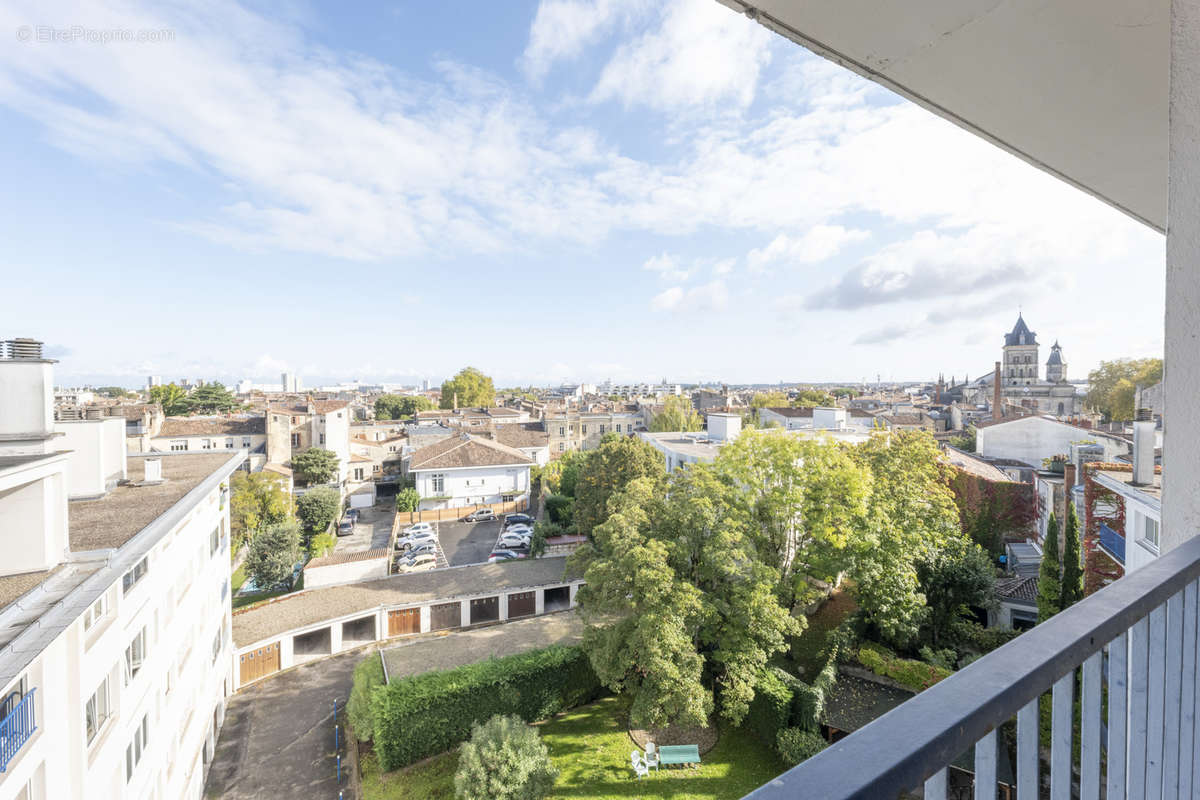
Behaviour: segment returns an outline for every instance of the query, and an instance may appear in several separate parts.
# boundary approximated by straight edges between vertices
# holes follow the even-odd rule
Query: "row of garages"
[[[260,641],[236,650],[235,689],[287,668],[387,639],[492,624],[570,609],[574,606],[575,594],[582,580],[572,582],[485,593],[476,596],[437,600],[399,607],[384,604],[368,612],[360,611],[285,632],[269,641]]]

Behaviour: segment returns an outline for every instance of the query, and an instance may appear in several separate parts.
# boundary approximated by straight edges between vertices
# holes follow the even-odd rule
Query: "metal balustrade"
[[[778,800],[894,797],[922,786],[926,800],[950,797],[949,765],[969,749],[974,748],[974,799],[997,798],[997,756],[1015,751],[1017,799],[1038,798],[1044,775],[1040,751],[1049,748],[1048,782],[1051,800],[1094,800],[1190,798],[1200,791],[1200,738],[1195,726],[1200,714],[1197,623],[1200,592],[1200,536],[1099,591],[963,669],[748,795],[746,800]],[[1050,742],[1039,742],[1039,698],[1049,692],[1051,699]],[[1015,720],[1015,747],[1009,748],[1006,723]]]
[[[1123,565],[1125,562],[1125,537],[1106,525],[1102,524],[1099,527],[1099,543],[1102,549],[1111,556],[1114,560]]]
[[[4,773],[11,761],[36,730],[35,706],[34,702],[36,688],[27,692],[5,717],[0,722],[0,773]]]

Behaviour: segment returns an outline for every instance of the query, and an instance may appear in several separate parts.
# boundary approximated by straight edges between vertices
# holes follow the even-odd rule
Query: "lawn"
[[[549,800],[580,798],[587,800],[613,800],[620,798],[650,800],[737,800],[786,769],[771,749],[762,745],[749,734],[737,729],[725,730],[715,748],[703,756],[699,768],[665,767],[638,781],[630,767],[630,753],[635,747],[626,730],[626,700],[610,697],[556,717],[537,726],[561,775]],[[457,751],[451,751],[395,773],[381,774],[372,754],[363,759],[363,783],[365,800],[453,800],[453,775],[457,767]]]
[[[287,594],[294,590],[281,589],[238,596],[238,592],[247,579],[244,563],[234,571],[231,577],[232,600],[231,605],[234,610],[264,602],[270,599]]]

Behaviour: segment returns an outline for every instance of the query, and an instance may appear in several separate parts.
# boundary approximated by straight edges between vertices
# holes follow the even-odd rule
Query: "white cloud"
[[[643,265],[643,269],[657,273],[663,281],[681,282],[686,281],[690,274],[688,270],[681,267],[678,258],[670,254],[664,252],[648,259]]]
[[[585,48],[620,22],[636,16],[649,5],[645,0],[542,0],[531,25],[528,43],[520,61],[521,67],[532,81],[540,81],[556,61],[574,58]]]
[[[771,265],[782,262],[785,266],[791,264],[813,264],[822,262],[834,256],[846,245],[870,238],[870,231],[846,228],[840,225],[817,225],[798,236],[780,234],[764,248],[751,250],[747,257],[747,264],[751,272],[763,272]]]
[[[697,106],[706,107],[725,104],[744,109],[754,98],[760,71],[769,62],[772,34],[761,26],[710,0],[672,0],[665,10],[659,27],[619,46],[603,70],[590,98],[593,102],[620,101],[625,107],[644,106],[665,111]]]
[[[657,311],[672,310],[676,308],[684,298],[684,291],[682,287],[675,286],[667,289],[653,297],[651,301],[651,308]]]
[[[651,299],[651,308],[656,311],[702,312],[723,311],[728,305],[728,291],[724,281],[717,279],[709,283],[686,290],[679,286],[668,288]]]

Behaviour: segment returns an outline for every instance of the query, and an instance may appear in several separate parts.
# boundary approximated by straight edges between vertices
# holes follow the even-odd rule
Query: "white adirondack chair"
[[[652,767],[657,771],[659,767],[659,756],[655,745],[652,741],[648,741],[645,746],[645,762],[648,767]]]
[[[637,750],[631,751],[631,765],[638,780],[645,777],[649,774],[649,769],[642,757],[641,753]]]

